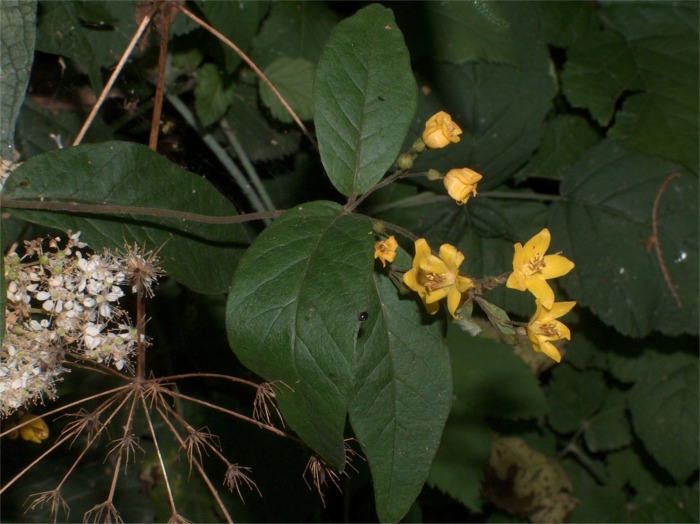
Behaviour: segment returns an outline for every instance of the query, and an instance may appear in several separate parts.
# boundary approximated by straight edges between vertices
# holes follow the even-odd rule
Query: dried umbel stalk
[[[25,405],[56,396],[56,384],[67,370],[66,362],[71,359],[112,366],[119,371],[133,371],[132,360],[140,341],[139,334],[118,302],[125,294],[122,287],[141,287],[146,294],[151,294],[150,288],[162,273],[158,268],[156,257],[134,248],[127,248],[124,253],[109,251],[89,254],[80,240],[80,233],[69,234],[65,242],[59,237],[24,241],[24,254],[18,254],[15,247],[5,257],[5,278],[7,283],[6,332],[0,354],[0,416],[6,417]]]

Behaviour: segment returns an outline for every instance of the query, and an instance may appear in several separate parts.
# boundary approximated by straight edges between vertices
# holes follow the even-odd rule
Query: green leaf
[[[588,419],[600,408],[607,394],[607,388],[601,372],[593,370],[587,371],[578,371],[566,365],[559,365],[554,369],[547,393],[550,407],[549,422],[554,430],[563,434],[574,432],[587,423]]]
[[[548,408],[543,392],[527,364],[515,355],[510,347],[496,341],[481,337],[472,337],[450,324],[448,330],[447,341],[452,361],[456,401],[452,411],[453,415],[461,414],[478,415],[484,417],[515,419],[529,418],[545,414]]]
[[[598,20],[596,14],[596,6],[586,2],[565,2],[540,1],[536,2],[529,2],[529,6],[534,10],[533,16],[538,19],[541,33],[546,43],[562,48],[567,48],[598,26]]]
[[[227,303],[227,327],[230,345],[243,364],[267,380],[284,382],[277,390],[278,404],[290,427],[330,464],[342,469],[345,464],[343,437],[348,410],[352,427],[366,455],[373,478],[377,511],[381,521],[398,521],[407,512],[426,479],[449,409],[451,390],[448,353],[441,343],[439,324],[426,325],[419,303],[399,298],[395,285],[384,275],[373,275],[371,223],[367,218],[344,214],[340,206],[330,202],[307,203],[285,213],[260,235],[243,258],[235,275]],[[358,315],[367,312],[367,320],[361,321]]]
[[[698,98],[698,25],[688,21],[698,19],[698,5],[691,3],[672,5],[658,5],[642,3],[611,5],[602,11],[608,27],[600,32],[593,33],[570,48],[562,77],[564,93],[574,106],[587,108],[600,124],[608,125],[625,94],[630,95],[616,116],[610,135],[629,148],[681,162],[698,173],[698,159],[695,151],[698,140],[699,113]]]
[[[29,79],[30,69],[33,57],[36,29],[36,1],[27,1],[11,0],[3,3],[0,13],[0,157],[7,159],[13,159],[15,126],[25,94]]]
[[[433,61],[451,62],[455,64],[463,64],[467,62],[498,62],[517,65],[516,48],[509,20],[498,3],[479,0],[474,2],[428,2],[420,4],[408,4],[396,7],[397,19],[404,33],[408,35],[409,48],[414,59],[428,57]]]
[[[699,415],[698,358],[687,355],[686,358],[666,357],[660,355],[654,359],[656,365],[651,376],[646,380],[638,381],[629,393],[629,404],[635,429],[645,447],[659,464],[667,470],[677,482],[681,483],[687,480],[690,475],[698,469],[699,455],[698,449]]]
[[[204,1],[200,0],[196,3],[211,24],[220,32],[235,44],[239,49],[246,52],[251,44],[256,33],[260,21],[267,11],[267,4],[260,2],[234,2]],[[224,52],[224,56],[227,72],[233,72],[242,61],[241,57],[221,41]]]
[[[295,59],[283,57],[274,61],[264,70],[265,74],[290,106],[297,114],[301,120],[309,120],[313,118],[313,104],[312,91],[314,76],[314,68],[312,63],[307,60],[300,58]],[[285,123],[293,123],[294,119],[276,96],[264,82],[260,81],[259,85],[261,101],[268,107],[275,118]]]
[[[551,178],[561,180],[566,169],[570,167],[589,149],[599,142],[600,138],[584,118],[572,115],[560,115],[548,123],[541,144],[521,174],[531,177]]]
[[[402,299],[389,277],[375,274],[372,300],[366,310],[370,318],[360,327],[356,352],[353,397],[350,402],[350,421],[367,457],[373,480],[377,514],[381,522],[399,522],[408,511],[423,486],[438,448],[442,431],[449,413],[452,396],[452,387],[449,355],[438,323],[427,324],[422,305],[416,300]]]
[[[540,144],[544,127],[543,122],[551,107],[557,86],[546,45],[537,38],[537,29],[527,9],[528,2],[510,2],[501,5],[508,15],[518,46],[516,51],[519,66],[491,63],[468,63],[457,66],[450,64],[430,64],[426,79],[421,81],[422,91],[432,90],[432,96],[420,98],[419,122],[424,122],[437,110],[447,111],[464,132],[459,143],[421,155],[413,165],[416,172],[433,168],[443,172],[458,166],[470,167],[484,176],[479,188],[485,190],[497,187],[525,164]],[[422,124],[413,127],[411,136],[418,136],[423,131]]]
[[[490,429],[481,417],[473,416],[449,417],[440,445],[428,478],[428,484],[446,493],[474,512],[480,512],[483,501],[481,494],[481,490],[484,471],[489,459],[491,448]]]
[[[337,22],[337,15],[324,2],[306,2],[286,1],[274,3],[267,18],[255,39],[251,53],[251,57],[259,67],[264,68],[276,59],[284,57],[305,58],[313,64],[317,63],[320,57],[324,46],[333,28]]]
[[[233,206],[206,181],[174,164],[142,145],[120,142],[108,142],[97,145],[83,145],[33,157],[17,168],[9,178],[2,194],[3,198],[39,202],[54,202],[117,206],[132,206],[176,210],[213,216],[228,216],[236,214]],[[121,248],[126,244],[136,243],[153,250],[163,244],[160,254],[163,267],[173,278],[199,292],[223,292],[228,288],[240,250],[250,242],[244,229],[238,225],[212,225],[176,218],[143,216],[135,212],[116,215],[89,213],[71,214],[46,210],[12,209],[12,214],[40,224],[64,230],[82,231],[81,238],[95,250]],[[6,211],[11,207],[5,202]]]
[[[203,126],[207,126],[219,120],[226,112],[230,103],[230,92],[224,85],[222,77],[216,65],[208,63],[201,66],[195,74],[196,86],[194,91],[195,99],[195,110]]]
[[[360,195],[379,181],[397,157],[415,111],[417,91],[403,37],[394,20],[392,11],[375,3],[360,10],[353,16],[338,24],[330,38],[318,65],[314,86],[315,122],[322,162],[333,185],[344,195]]]
[[[645,466],[639,454],[635,452],[633,448],[626,448],[620,451],[607,454],[606,459],[611,484],[613,484],[617,489],[621,489],[627,485],[631,486],[637,492],[654,492],[660,488],[661,484]]]
[[[355,345],[359,327],[358,314],[369,307],[371,288],[367,276],[372,269],[371,223],[341,213],[340,205],[328,202],[314,202],[286,212],[261,234],[243,258],[233,280],[227,305],[227,326],[230,344],[242,363],[269,381],[281,381],[289,387],[280,387],[277,395],[280,407],[290,427],[328,462],[342,469],[345,463],[343,437],[347,408],[352,386]]]
[[[632,439],[629,422],[627,416],[627,395],[617,390],[610,390],[600,409],[589,421],[584,436],[588,449],[595,453],[618,449],[631,443]]]
[[[562,248],[565,255],[576,263],[576,268],[561,280],[562,285],[580,305],[587,306],[604,321],[626,335],[643,336],[655,330],[672,335],[698,332],[698,258],[692,254],[698,252],[698,179],[676,164],[625,150],[613,141],[605,140],[588,152],[566,175],[561,189],[562,199],[555,202],[548,221],[557,250]],[[671,180],[660,198],[657,211],[658,240],[669,277],[682,302],[682,308],[677,304],[664,277],[655,248],[647,243],[653,234],[652,215],[655,199],[668,176],[677,172],[682,176]]]

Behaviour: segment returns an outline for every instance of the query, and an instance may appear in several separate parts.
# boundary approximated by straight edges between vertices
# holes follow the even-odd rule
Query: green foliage
[[[331,36],[319,63],[314,86],[315,120],[322,162],[331,181],[340,192],[347,196],[362,194],[378,182],[396,159],[414,114],[416,88],[403,38],[389,9],[373,4],[363,9],[353,17],[339,24]]]
[[[97,145],[86,145],[37,156],[21,165],[4,187],[3,197],[18,200],[34,200],[40,197],[50,201],[75,203],[97,206],[92,212],[74,215],[66,215],[49,211],[15,210],[14,215],[48,226],[82,232],[83,238],[96,250],[136,243],[154,248],[161,246],[164,270],[193,289],[203,292],[220,292],[227,289],[238,258],[250,240],[241,225],[208,225],[177,218],[143,216],[138,211],[109,216],[99,212],[99,206],[124,206],[173,210],[217,216],[233,215],[234,211],[230,204],[207,182],[140,145],[121,142],[107,142]],[[219,263],[225,257],[227,264]]]
[[[221,495],[234,521],[453,521],[698,522],[698,326],[699,310],[698,147],[698,7],[697,3],[445,2],[369,4],[352,13],[353,5],[329,2],[193,2],[192,8],[251,57],[315,136],[308,141],[274,94],[236,53],[180,13],[170,27],[166,95],[158,153],[146,148],[158,52],[158,33],[137,48],[81,146],[68,147],[137,26],[133,2],[4,2],[1,16],[0,142],[6,159],[14,146],[24,160],[1,187],[3,248],[44,234],[71,229],[95,250],[123,248],[125,244],[157,248],[169,277],[148,305],[148,371],[178,378],[173,412],[219,436],[216,448],[237,464],[251,467],[262,498],[244,486],[245,505],[232,492]],[[171,511],[157,456],[166,464],[178,510],[192,521],[224,519],[176,440],[163,440],[157,453],[141,413],[134,428],[144,450],[117,483],[125,521],[168,520]],[[551,253],[561,253],[577,265],[567,276],[551,281],[558,301],[575,300],[578,306],[563,321],[571,330],[571,341],[563,341],[561,365],[532,350],[525,327],[535,308],[533,295],[505,288],[515,247],[546,227],[552,232]],[[459,269],[476,283],[461,314],[464,332],[442,307],[433,317],[401,278],[412,266],[414,238],[425,238],[436,253],[447,242],[466,256]],[[18,521],[52,519],[46,509],[25,515],[21,506],[29,494],[54,489],[78,451],[40,463],[27,479],[3,493],[3,513]],[[84,480],[99,468],[89,493],[108,492],[115,459],[90,455],[64,487],[72,518],[100,501],[85,498]],[[476,197],[459,207],[425,171],[469,167],[484,175]],[[463,130],[459,143],[418,153],[413,147],[428,117],[445,110]],[[272,383],[271,419],[249,424],[255,393],[201,372]],[[65,375],[57,401],[34,409],[38,413],[92,395],[106,384]],[[3,484],[49,444],[2,456]],[[400,245],[396,259],[385,267],[373,258],[374,242],[394,234]],[[220,489],[218,450],[201,461]],[[416,158],[411,169],[394,171],[399,154],[408,151]],[[322,459],[321,477],[313,478],[308,455]],[[66,421],[48,416],[53,440]],[[270,424],[290,438],[260,430]]]

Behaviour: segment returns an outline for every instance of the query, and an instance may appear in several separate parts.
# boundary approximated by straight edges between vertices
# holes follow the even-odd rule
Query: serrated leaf
[[[513,353],[511,348],[501,343],[481,337],[472,337],[450,324],[448,330],[447,343],[450,349],[454,377],[455,403],[452,414],[466,414],[508,419],[520,419],[538,416],[546,413],[548,407],[543,393],[527,365]]]
[[[252,86],[244,86],[238,85],[231,96],[231,103],[226,116],[227,121],[231,127],[231,131],[235,133],[251,162],[262,161],[268,161],[288,156],[298,148],[301,134],[295,129],[283,131],[273,129],[258,108],[258,99],[256,91]]]
[[[697,5],[690,3],[673,5],[634,4],[611,5],[602,12],[608,27],[578,42],[567,51],[568,57],[562,76],[563,91],[574,106],[587,108],[602,126],[611,123],[616,106],[625,94],[631,94],[617,114],[610,134],[629,148],[681,162],[698,173],[698,159],[695,153],[698,140],[698,25],[688,21],[698,17]]]
[[[699,421],[698,359],[688,356],[680,366],[676,359],[664,358],[657,359],[658,365],[651,380],[638,381],[629,394],[629,404],[635,429],[645,447],[659,464],[667,470],[679,484],[686,481],[690,475],[698,469],[699,458],[698,445]]]
[[[318,65],[314,86],[315,122],[322,162],[333,185],[346,196],[362,194],[378,182],[397,157],[415,111],[417,91],[403,37],[395,22],[391,10],[373,3],[342,22],[334,29]]]
[[[428,484],[449,495],[474,512],[479,514],[483,501],[481,495],[481,491],[484,469],[488,462],[491,446],[491,430],[481,417],[473,416],[464,417],[450,417],[445,428],[440,445],[428,478]]]
[[[635,452],[633,448],[626,448],[620,451],[607,454],[606,459],[611,484],[618,489],[621,489],[628,484],[638,492],[652,492],[657,490],[661,486],[661,482],[655,478],[651,471],[646,468],[639,454]]]
[[[251,44],[256,33],[260,21],[264,16],[267,10],[267,5],[261,2],[232,2],[206,1],[198,0],[197,4],[211,24],[220,32],[235,44],[239,49],[246,52]],[[222,42],[221,43],[224,53],[225,64],[227,72],[233,72],[242,61],[241,57]]]
[[[502,4],[478,0],[474,2],[428,2],[420,4],[408,4],[396,6],[397,18],[405,34],[416,36],[407,38],[413,59],[427,57],[436,62],[441,61],[462,64],[468,62],[498,62],[517,65],[516,47],[509,21],[503,11]]]
[[[627,395],[617,390],[610,390],[599,411],[589,421],[584,436],[588,449],[594,453],[610,451],[630,444],[632,440],[632,435],[627,415]]]
[[[562,199],[555,202],[550,211],[549,222],[553,237],[568,258],[576,263],[576,269],[560,280],[563,286],[580,305],[587,306],[605,322],[624,334],[632,336],[643,336],[655,329],[667,334],[698,333],[698,179],[676,164],[625,150],[613,141],[605,140],[585,154],[566,175],[561,189]],[[669,277],[682,303],[679,307],[665,280],[655,248],[648,242],[653,234],[652,215],[655,200],[665,180],[673,173],[679,173],[680,177],[669,181],[667,188],[660,198],[657,212],[658,240]]]
[[[414,172],[432,168],[445,172],[457,166],[465,166],[475,170],[484,176],[479,187],[484,190],[495,188],[509,178],[524,165],[540,144],[546,115],[550,111],[557,86],[550,64],[548,51],[544,43],[538,39],[535,23],[526,12],[527,2],[510,2],[501,5],[512,21],[512,28],[518,45],[516,51],[519,66],[491,63],[469,63],[458,66],[431,62],[426,80],[421,82],[423,91],[432,90],[430,97],[421,97],[421,107],[418,114],[420,121],[412,130],[411,137],[420,135],[423,123],[437,110],[446,110],[464,131],[459,143],[420,156],[414,164]]]
[[[230,103],[230,91],[224,85],[223,80],[216,65],[208,63],[201,66],[195,74],[196,86],[194,91],[195,101],[195,110],[203,126],[207,126],[219,120],[226,112]]]
[[[264,68],[276,59],[282,57],[303,58],[309,60],[313,64],[317,63],[327,40],[334,26],[337,22],[337,15],[331,10],[327,4],[320,2],[306,2],[286,1],[274,3],[267,18],[255,39],[251,53],[251,57],[259,67]]]
[[[530,2],[529,6],[534,9],[533,16],[537,18],[542,36],[547,43],[562,48],[567,48],[589,32],[596,29],[598,25],[595,6],[585,2],[559,2],[542,1],[538,2]]]
[[[267,380],[281,380],[290,387],[280,386],[277,392],[278,403],[290,427],[328,462],[342,469],[345,464],[343,436],[348,411],[356,435],[365,452],[373,477],[377,512],[381,521],[398,521],[407,512],[426,479],[449,409],[451,390],[448,355],[441,342],[439,325],[426,326],[418,302],[401,299],[388,277],[373,274],[371,222],[365,218],[343,213],[341,206],[330,202],[307,203],[285,213],[261,234],[245,256],[236,272],[227,305],[227,327],[230,345],[242,362]],[[363,311],[368,315],[364,322],[357,317]]]
[[[593,370],[583,371],[578,371],[566,365],[559,365],[554,369],[547,393],[550,408],[548,420],[554,430],[563,434],[572,433],[587,423],[588,419],[600,408],[607,393],[607,388],[601,372]]]
[[[157,208],[216,216],[235,215],[232,205],[205,180],[181,168],[142,145],[122,142],[107,142],[97,145],[83,145],[33,157],[17,168],[9,178],[2,193],[3,198],[17,200]],[[144,245],[152,250],[163,244],[160,256],[164,269],[174,278],[199,292],[222,292],[227,289],[235,267],[235,261],[250,240],[240,225],[216,225],[199,223],[179,218],[156,217],[127,213],[117,215],[55,212],[44,210],[13,209],[5,202],[4,209],[21,218],[63,230],[82,231],[81,239],[97,250],[104,248],[123,248],[124,243]]]
[[[548,123],[540,146],[523,170],[522,174],[531,177],[551,178],[561,180],[566,169],[570,167],[590,148],[600,141],[598,134],[583,117],[571,115],[561,115]]]
[[[29,79],[29,74],[33,57],[36,29],[36,3],[32,1],[24,1],[13,0],[3,3],[0,13],[0,158],[13,159],[15,127]]]
[[[309,120],[313,118],[313,101],[312,92],[314,77],[314,68],[311,62],[302,58],[291,58],[283,57],[274,61],[263,71],[285,100],[296,113],[301,120]],[[260,81],[259,85],[261,101],[268,107],[275,118],[284,123],[291,123],[295,121],[277,97],[264,82]]]

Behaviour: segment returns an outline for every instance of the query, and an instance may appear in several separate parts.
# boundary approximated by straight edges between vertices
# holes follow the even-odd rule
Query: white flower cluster
[[[60,237],[48,239],[48,249],[45,249],[46,240],[41,239],[25,242],[25,254],[21,257],[13,251],[5,257],[5,276],[7,285],[6,332],[0,354],[0,416],[6,416],[31,401],[35,402],[45,396],[55,396],[55,383],[66,370],[64,366],[66,357],[113,365],[118,370],[132,370],[131,359],[137,348],[137,330],[129,324],[126,314],[119,306],[118,301],[125,294],[120,286],[129,284],[128,272],[133,263],[129,256],[135,253],[130,249],[125,256],[106,251],[101,254],[85,254],[80,250],[87,245],[79,241],[79,233],[73,235],[69,234],[69,238],[62,248]]]

